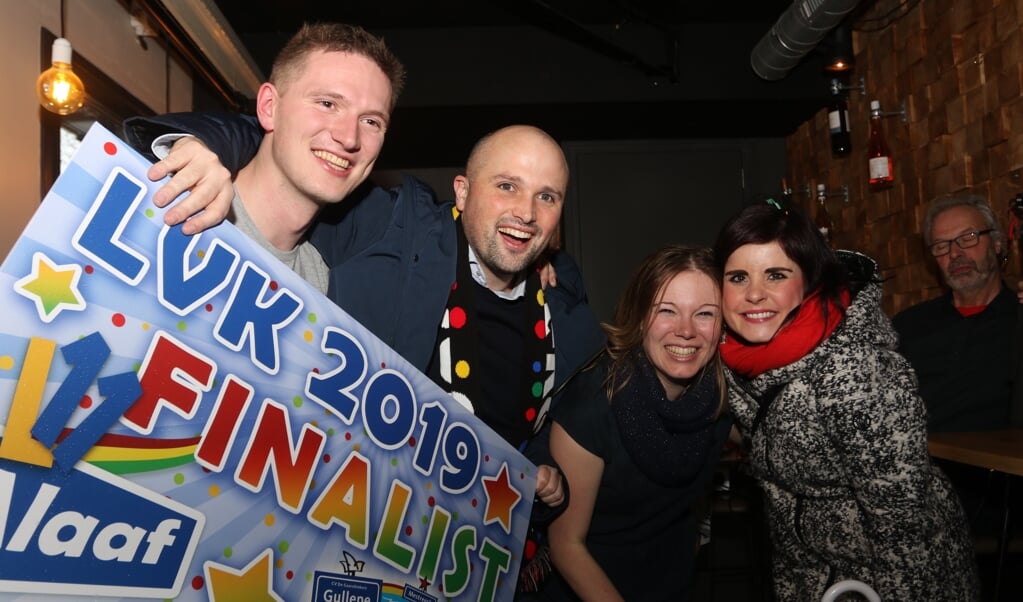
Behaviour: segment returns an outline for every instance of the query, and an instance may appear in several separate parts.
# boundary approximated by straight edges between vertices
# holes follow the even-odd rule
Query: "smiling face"
[[[994,241],[990,235],[985,234],[978,237],[976,246],[963,249],[953,242],[948,253],[935,259],[946,283],[956,293],[969,293],[987,288],[993,289],[996,294],[1000,284],[1000,276],[998,255],[1001,251],[1000,243]],[[970,206],[962,205],[949,208],[935,216],[931,230],[931,241],[950,241],[966,233],[989,229],[981,212]]]
[[[339,202],[367,178],[381,150],[388,122],[392,91],[390,81],[377,64],[362,55],[344,52],[318,51],[310,52],[299,68],[277,86],[263,83],[257,98],[257,107],[261,123],[266,130],[274,163],[282,173],[282,185],[293,191],[319,204]]]
[[[724,319],[729,328],[736,334],[750,343],[765,343],[770,341],[787,321],[791,312],[802,303],[804,296],[804,277],[801,268],[788,257],[777,242],[761,244],[748,244],[739,247],[727,258],[724,269],[723,297]]]
[[[541,130],[525,126],[514,126],[497,131],[476,147],[468,163],[466,175],[456,177],[454,183],[456,206],[462,213],[461,218],[468,243],[475,253],[486,276],[488,289],[507,290],[514,287],[524,276],[526,271],[546,248],[559,223],[568,179],[568,168],[563,154],[557,143]]]
[[[675,275],[664,287],[652,308],[643,339],[643,350],[651,363],[669,399],[678,399],[688,384],[713,357],[718,347],[721,331],[721,293],[714,279],[700,271],[690,270]]]

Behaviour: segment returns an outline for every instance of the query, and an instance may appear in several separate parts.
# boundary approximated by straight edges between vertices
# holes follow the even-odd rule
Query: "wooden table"
[[[996,431],[932,433],[929,437],[929,452],[931,456],[1011,474],[1023,476],[1023,429]]]
[[[1010,475],[1023,476],[1023,428],[997,431],[932,433],[929,437],[929,452],[931,456],[1001,472]],[[1002,528],[998,549],[997,571],[995,581],[994,600],[999,600],[1003,569],[1009,541],[1010,501],[1010,487],[1013,477],[1007,475],[1004,481]]]

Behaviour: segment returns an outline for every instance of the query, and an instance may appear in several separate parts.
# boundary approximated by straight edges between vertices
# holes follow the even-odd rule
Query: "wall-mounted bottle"
[[[828,121],[832,154],[836,156],[843,156],[849,154],[851,150],[848,109],[846,101],[842,91],[835,86],[832,90],[832,96],[828,112]]]
[[[872,190],[880,190],[890,187],[894,181],[893,164],[890,151],[884,137],[882,125],[882,118],[879,100],[872,100],[870,104],[871,113],[869,142],[868,147],[869,171],[869,185]]]

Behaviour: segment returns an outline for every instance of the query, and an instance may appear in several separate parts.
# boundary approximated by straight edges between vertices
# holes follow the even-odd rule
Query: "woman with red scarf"
[[[965,521],[958,499],[943,474],[932,464],[928,455],[925,410],[909,363],[895,351],[896,335],[880,306],[881,283],[875,262],[861,254],[831,250],[805,212],[795,207],[780,207],[774,202],[745,207],[724,226],[717,239],[714,252],[724,268],[722,308],[726,331],[720,351],[729,373],[729,399],[734,418],[746,442],[752,470],[765,494],[765,505],[773,546],[773,578],[777,600],[818,601],[831,584],[853,578],[871,585],[885,601],[975,600],[978,596],[976,571]]]

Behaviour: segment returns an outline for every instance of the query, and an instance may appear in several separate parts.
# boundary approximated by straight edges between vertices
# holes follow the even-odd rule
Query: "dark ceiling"
[[[579,0],[391,0],[334,2],[321,0],[215,0],[266,76],[275,53],[304,21],[337,21],[358,24],[384,37],[408,68],[407,86],[395,113],[380,167],[426,167],[460,165],[473,141],[486,132],[509,123],[532,123],[544,128],[561,141],[686,138],[692,139],[785,137],[823,105],[828,92],[820,58],[813,52],[781,82],[764,82],[753,73],[748,60],[752,48],[790,4],[791,0]]]
[[[293,33],[302,22],[314,20],[356,23],[369,29],[475,27],[502,25],[529,25],[541,12],[556,11],[589,25],[622,23],[631,20],[643,19],[666,24],[749,22],[772,24],[789,4],[791,0],[752,0],[733,2],[700,2],[692,0],[549,0],[542,2],[527,0],[391,0],[332,2],[320,0],[216,0],[216,4],[239,33]]]

